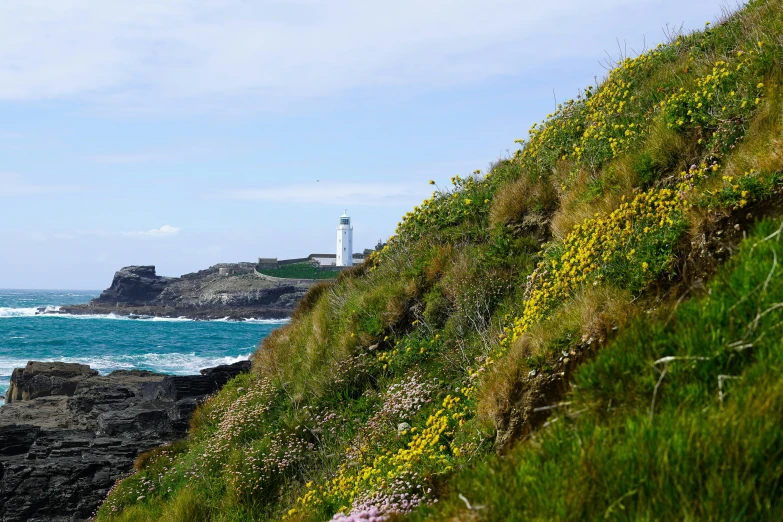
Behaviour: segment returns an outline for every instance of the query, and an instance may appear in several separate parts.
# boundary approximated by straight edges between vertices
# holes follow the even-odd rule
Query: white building
[[[352,233],[353,229],[350,223],[350,218],[347,214],[347,210],[340,218],[340,222],[337,228],[336,262],[336,266],[353,266]]]

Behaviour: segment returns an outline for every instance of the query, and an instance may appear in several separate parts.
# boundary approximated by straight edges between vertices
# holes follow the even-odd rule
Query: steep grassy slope
[[[605,348],[575,374],[574,391],[554,410],[546,428],[502,458],[494,458],[465,469],[450,487],[471,502],[472,511],[455,493],[446,497],[435,509],[427,508],[413,519],[466,520],[477,518],[495,520],[783,520],[783,379],[780,372],[783,367],[783,277],[779,263],[783,258],[783,222],[764,222],[710,285],[706,294],[676,307],[635,319]]]
[[[98,520],[321,520],[333,518],[538,519],[773,519],[780,515],[781,385],[780,303],[783,292],[777,258],[780,242],[779,221],[768,221],[753,235],[759,217],[780,215],[783,186],[783,1],[755,1],[716,26],[672,40],[634,59],[623,59],[600,86],[589,88],[532,129],[514,157],[498,162],[488,172],[458,177],[404,217],[388,247],[363,264],[311,289],[289,325],[267,338],[254,357],[254,373],[237,379],[197,411],[189,439],[142,457],[135,473],[117,485],[99,512]]]

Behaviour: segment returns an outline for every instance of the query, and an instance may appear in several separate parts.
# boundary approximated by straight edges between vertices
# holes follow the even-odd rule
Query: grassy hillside
[[[573,391],[554,409],[546,427],[503,458],[492,458],[467,468],[451,481],[451,492],[437,506],[418,513],[412,519],[467,520],[473,512],[489,520],[783,520],[781,493],[783,474],[783,339],[781,332],[783,284],[778,258],[783,262],[783,222],[763,222],[712,282],[705,294],[677,306],[633,319],[614,340],[574,374]],[[456,492],[482,508],[468,511]]]
[[[635,59],[623,59],[599,86],[590,87],[533,127],[514,157],[500,161],[486,172],[458,177],[404,217],[388,246],[361,265],[313,288],[297,309],[291,323],[266,339],[254,356],[254,373],[237,378],[195,412],[189,439],[142,456],[134,474],[117,484],[98,513],[97,520],[412,520],[780,519],[783,514],[783,398],[781,324],[783,313],[781,214],[783,207],[783,0],[756,0],[728,19],[697,33],[680,35]]]

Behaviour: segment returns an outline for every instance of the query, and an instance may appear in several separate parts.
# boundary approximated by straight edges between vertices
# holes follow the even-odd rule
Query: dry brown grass
[[[299,403],[312,393],[318,393],[329,376],[324,374],[329,372],[318,371],[324,360],[330,358],[338,358],[347,350],[345,343],[335,342],[331,333],[329,306],[324,294],[317,300],[310,310],[303,312],[295,322],[275,330],[264,339],[260,347],[252,356],[254,371],[287,391],[294,402]],[[313,375],[310,379],[304,378],[308,375]]]
[[[616,160],[603,171],[593,174],[584,171],[580,172],[567,191],[563,192],[560,208],[552,215],[551,228],[554,236],[562,240],[568,235],[575,225],[582,223],[586,219],[594,217],[596,213],[606,213],[610,212],[618,207],[623,196],[628,197],[632,195],[634,191],[636,176],[630,164],[630,158],[625,156]],[[606,183],[607,187],[602,194],[593,197],[589,196],[591,182],[595,183],[599,179]]]
[[[547,214],[553,210],[558,204],[557,192],[550,181],[540,178],[531,181],[527,175],[510,183],[497,193],[491,205],[489,217],[490,227],[502,226],[521,221],[527,213],[536,212]]]
[[[650,127],[648,136],[645,145],[645,150],[662,171],[667,172],[675,172],[686,162],[688,157],[695,155],[694,147],[695,143],[686,139],[684,135],[674,129],[670,128],[662,118],[658,118]]]
[[[432,285],[439,280],[448,269],[452,261],[455,251],[450,243],[445,245],[438,245],[434,247],[433,252],[428,260],[427,264],[424,269],[424,273],[428,284]]]
[[[376,343],[387,333],[403,333],[412,324],[412,309],[419,296],[420,289],[415,279],[398,277],[403,266],[390,262],[370,273],[361,267],[346,271],[335,283],[314,287],[299,310],[295,321],[275,331],[265,339],[253,357],[253,366],[256,372],[284,390],[294,404],[307,402],[329,392],[333,383],[333,369],[341,367],[361,349]],[[444,269],[434,267],[435,272]]]
[[[783,171],[783,90],[783,74],[779,74],[766,80],[768,87],[765,94],[764,103],[752,121],[744,138],[724,168],[727,175],[738,176],[751,169],[767,172],[778,172]]]
[[[337,278],[338,281],[343,281],[361,277],[365,275],[369,269],[369,265],[364,262],[362,262],[344,270],[340,272]]]
[[[327,289],[331,286],[332,282],[330,281],[322,281],[313,285],[299,302],[297,302],[296,306],[291,316],[292,320],[296,320],[314,307],[315,304]]]
[[[290,336],[292,325],[287,325],[271,332],[262,342],[259,348],[251,355],[252,368],[263,377],[272,377],[278,374],[281,369],[282,362],[286,360],[287,350],[290,346]]]
[[[440,285],[441,290],[444,296],[449,302],[453,303],[457,302],[462,289],[469,279],[474,263],[471,254],[464,249],[455,249],[451,261],[451,263],[441,280]]]
[[[569,164],[557,169],[557,183],[566,188],[561,190],[560,199],[560,206],[553,216],[551,226],[553,235],[559,239],[564,239],[575,225],[579,224],[599,213],[609,213],[619,206],[623,197],[629,198],[645,184],[635,166],[640,155],[635,151],[631,151],[616,158],[599,170],[592,172],[584,169],[579,171],[575,176],[567,171]],[[644,150],[663,177],[676,173],[688,159],[695,154],[691,142],[679,133],[669,128],[664,121],[660,119],[651,125]]]
[[[631,295],[626,291],[609,287],[598,287],[587,289],[575,297],[568,306],[563,307],[548,320],[538,325],[515,341],[504,360],[503,364],[494,365],[483,380],[479,396],[478,413],[484,419],[489,420],[496,419],[511,407],[512,393],[514,388],[526,380],[530,370],[543,361],[559,357],[559,346],[566,344],[570,345],[590,343],[591,346],[602,346],[615,329],[623,326],[638,311],[631,303]]]

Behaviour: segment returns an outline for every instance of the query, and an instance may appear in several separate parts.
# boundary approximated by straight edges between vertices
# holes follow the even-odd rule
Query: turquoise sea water
[[[36,315],[38,307],[85,303],[100,293],[93,291],[48,291],[0,290],[0,405],[7,389],[12,369],[23,366],[30,360],[76,362],[87,364],[103,374],[118,369],[144,369],[173,374],[195,374],[202,368],[244,360],[253,352],[259,341],[284,322],[253,320],[239,322],[231,321],[195,321],[184,319],[149,318],[133,319],[116,316],[70,316]]]

